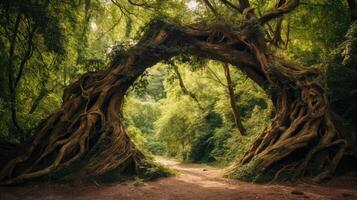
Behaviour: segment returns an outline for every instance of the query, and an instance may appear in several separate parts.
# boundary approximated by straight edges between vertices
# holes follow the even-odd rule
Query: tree
[[[214,76],[213,80],[220,84],[227,89],[228,96],[229,98],[230,108],[231,108],[234,119],[234,123],[236,127],[241,135],[245,135],[246,133],[246,131],[243,125],[241,120],[241,116],[236,101],[236,97],[234,91],[234,86],[232,82],[230,72],[229,66],[230,65],[226,64],[221,65],[223,66],[224,75],[226,80],[226,84],[222,82],[216,73],[208,67],[206,68],[210,71],[208,72]]]
[[[230,72],[228,64],[224,64],[223,66],[225,74],[229,96],[232,112],[234,116],[234,118],[235,124],[239,131],[241,135],[245,135],[246,133],[246,131],[242,124],[241,119],[241,118],[238,107],[237,107],[235,98],[234,89],[232,84]]]
[[[63,54],[63,47],[61,42],[53,42],[53,40],[59,40],[63,39],[62,31],[56,18],[53,16],[49,7],[50,1],[37,1],[25,3],[20,1],[2,1],[0,4],[0,12],[2,17],[0,31],[6,37],[2,37],[1,44],[2,47],[1,52],[5,61],[0,67],[4,67],[0,76],[1,92],[0,98],[4,99],[11,114],[11,120],[9,124],[11,131],[19,140],[23,140],[25,136],[25,128],[19,119],[19,91],[21,91],[21,84],[24,80],[25,72],[29,69],[33,58],[42,56],[42,49],[52,53]],[[51,36],[47,35],[49,31]]]
[[[255,173],[263,173],[282,162],[297,165],[295,176],[303,176],[312,163],[319,168],[314,180],[321,180],[332,174],[342,157],[347,145],[337,132],[333,122],[322,74],[317,67],[303,67],[286,61],[272,54],[268,47],[264,37],[264,25],[295,10],[299,4],[299,0],[280,0],[275,10],[258,17],[248,0],[239,0],[239,6],[222,0],[222,4],[240,14],[243,20],[239,25],[220,22],[202,23],[189,26],[184,26],[162,20],[153,20],[147,27],[144,34],[136,45],[118,52],[108,69],[85,74],[77,81],[65,89],[61,108],[41,124],[36,130],[36,136],[19,150],[14,158],[9,158],[0,170],[0,179],[3,184],[9,184],[49,174],[86,156],[88,161],[81,171],[82,176],[96,176],[117,168],[138,170],[144,159],[143,154],[139,152],[129,139],[122,124],[120,111],[126,91],[146,69],[163,60],[167,60],[177,55],[188,54],[228,63],[238,67],[269,93],[275,108],[275,116],[271,123],[257,139],[241,161],[241,165],[250,165]],[[219,11],[209,1],[204,0],[209,9],[220,19]],[[305,156],[298,156],[299,151],[303,151]]]
[[[184,82],[180,73],[178,67],[173,60],[171,63],[170,61],[170,66],[171,66],[174,72],[175,73],[179,83],[179,85],[183,93],[183,94],[187,95],[195,101],[198,107],[202,110],[204,110],[203,109],[198,99],[194,93],[188,90],[184,83]]]

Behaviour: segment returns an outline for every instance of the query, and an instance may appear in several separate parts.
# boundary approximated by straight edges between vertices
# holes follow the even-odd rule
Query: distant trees
[[[60,106],[63,89],[81,74],[104,67],[107,60],[106,52],[110,45],[120,37],[111,35],[112,31],[117,31],[120,23],[124,24],[124,18],[120,17],[120,13],[114,5],[102,5],[98,0],[62,2],[44,1],[39,0],[28,2],[16,0],[6,0],[0,2],[0,69],[0,123],[1,131],[0,136],[15,143],[26,140],[34,133],[30,131],[35,128],[40,121]],[[103,30],[95,32],[91,26],[96,20],[100,20]],[[108,13],[105,15],[98,15],[98,13]]]
[[[225,73],[221,64],[216,62],[188,63],[175,61],[176,71],[165,63],[149,70],[144,77],[136,82],[143,82],[144,89],[133,89],[126,98],[123,111],[125,120],[125,124],[131,137],[142,149],[158,154],[178,157],[184,160],[197,161],[232,160],[227,157],[235,155],[236,148],[227,144],[228,140],[236,140],[239,136],[236,129],[234,117],[231,107]],[[234,98],[235,103],[241,105],[241,112],[248,127],[249,137],[255,137],[268,121],[267,97],[262,90],[239,71],[235,70],[230,76],[232,87],[235,91]],[[165,93],[157,99],[156,93]],[[243,144],[238,148],[243,149],[248,147]],[[160,86],[160,81],[164,82],[164,88]],[[193,99],[189,94],[195,95]],[[218,136],[225,133],[224,137]],[[220,80],[222,84],[217,84]]]
[[[23,87],[30,82],[28,73],[33,72],[30,76],[41,75],[38,78],[40,84],[46,85],[48,80],[48,74],[46,74],[46,70],[50,70],[46,59],[45,61],[44,54],[50,54],[59,55],[63,54],[64,49],[62,41],[63,39],[62,29],[59,24],[58,19],[53,14],[53,10],[49,7],[50,1],[35,1],[31,2],[13,1],[2,1],[0,4],[0,11],[2,18],[0,22],[1,40],[1,56],[2,58],[0,80],[1,90],[0,97],[5,109],[11,113],[8,120],[5,113],[2,118],[3,126],[7,126],[3,130],[5,135],[11,135],[12,139],[24,140],[26,137],[25,131],[30,127],[24,124],[24,120],[19,120],[19,113],[27,112],[25,106],[20,103],[25,99],[21,94],[29,88]],[[39,93],[30,110],[32,114],[38,107],[38,102],[49,92],[45,88]],[[28,92],[34,95],[39,92],[30,89]],[[39,65],[46,69],[39,72]]]

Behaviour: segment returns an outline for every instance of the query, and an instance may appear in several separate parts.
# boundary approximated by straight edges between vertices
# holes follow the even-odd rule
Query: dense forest
[[[342,173],[355,169],[357,158],[357,46],[357,2],[352,0],[112,0],[0,0],[0,185],[9,185],[35,180],[56,180],[73,178],[83,180],[114,180],[131,175],[147,178],[160,177],[172,172],[153,161],[153,157],[158,155],[176,159],[186,163],[205,163],[225,169],[225,177],[252,182],[293,181],[304,179],[320,183]]]

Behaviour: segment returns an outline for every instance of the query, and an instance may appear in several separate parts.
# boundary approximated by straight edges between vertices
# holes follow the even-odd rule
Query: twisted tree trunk
[[[85,156],[89,158],[87,163],[80,172],[86,176],[97,176],[114,169],[137,169],[145,158],[136,148],[127,135],[122,124],[120,111],[126,91],[133,83],[148,67],[179,54],[188,54],[221,61],[238,67],[260,86],[270,93],[276,109],[276,115],[271,124],[261,135],[243,159],[242,164],[253,163],[254,169],[260,172],[264,172],[277,162],[290,158],[293,153],[304,148],[308,155],[303,159],[299,160],[299,175],[303,174],[309,163],[317,157],[321,164],[322,174],[316,177],[323,178],[332,173],[343,153],[346,143],[340,140],[332,123],[322,77],[318,69],[300,67],[287,63],[268,54],[264,42],[264,38],[259,36],[256,27],[260,23],[251,21],[237,28],[220,24],[208,25],[204,24],[191,27],[185,27],[157,20],[149,25],[140,41],[134,46],[120,53],[107,70],[83,75],[80,79],[65,90],[61,108],[53,114],[38,128],[35,136],[22,150],[18,150],[15,157],[7,159],[5,163],[1,163],[0,176],[1,184],[11,184],[50,174],[64,166],[69,165]],[[328,159],[333,154],[333,160]]]

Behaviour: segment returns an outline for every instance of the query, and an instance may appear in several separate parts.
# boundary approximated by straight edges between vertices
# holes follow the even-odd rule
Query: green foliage
[[[75,162],[70,165],[64,166],[48,176],[43,178],[49,181],[56,182],[67,183],[71,184],[75,182],[77,178],[84,166],[88,163],[88,159],[86,158],[84,158],[80,160]]]
[[[141,180],[147,180],[145,181],[152,180],[162,177],[166,177],[177,173],[173,170],[162,165],[158,163],[154,163],[151,161],[147,160],[145,161],[144,161],[139,171],[138,176]]]
[[[15,142],[23,141],[32,134],[30,130],[37,126],[39,122],[45,118],[60,106],[62,100],[61,96],[64,88],[77,79],[80,75],[89,71],[93,71],[107,67],[105,63],[109,60],[106,55],[118,39],[123,43],[130,38],[123,38],[125,31],[120,27],[124,23],[120,11],[115,5],[105,3],[99,0],[87,1],[71,1],[67,2],[51,1],[30,1],[6,0],[0,2],[0,12],[1,16],[0,23],[0,85],[1,119],[0,126],[2,130],[0,134],[1,138]],[[14,121],[11,113],[12,107],[16,110],[16,118]],[[15,122],[20,126],[21,131],[15,126]],[[9,56],[13,48],[13,57]],[[134,25],[131,29],[138,29]],[[11,39],[16,36],[16,40]],[[14,83],[18,78],[18,83]]]
[[[357,27],[356,23],[352,23],[345,37],[345,41],[335,50],[331,54],[330,59],[327,59],[325,63],[326,69],[326,74],[327,80],[330,96],[330,101],[335,112],[345,119],[349,124],[354,126],[356,131],[356,127],[357,119],[355,113],[357,110],[357,106],[356,102],[357,98],[357,77],[357,69],[356,65],[357,61],[355,54],[357,47]],[[356,134],[350,131],[349,130],[350,134],[351,135]]]
[[[125,52],[130,46],[130,45],[129,41],[119,41],[121,42],[117,42],[113,45],[112,46],[110,52],[108,53],[108,57],[111,61],[115,61],[115,62],[119,63]]]
[[[287,16],[287,20],[285,25],[289,24],[290,28],[290,40],[287,52],[290,56],[302,62],[307,66],[322,62],[324,61],[324,56],[328,55],[330,50],[336,48],[344,37],[349,25],[349,17],[347,9],[343,1],[331,1],[311,0],[307,0],[295,11],[291,14]]]
[[[115,169],[105,173],[106,174],[100,175],[101,176],[95,178],[94,181],[97,181],[99,183],[108,184],[117,182],[121,182],[126,180],[129,179],[130,175],[123,175],[126,173],[123,173],[123,169],[118,168],[120,169]]]
[[[177,102],[173,102],[169,100],[170,104],[163,102],[165,104],[162,109],[165,111],[160,117],[155,124],[157,137],[165,141],[168,153],[170,155],[181,157],[182,159],[187,160],[190,149],[190,144],[194,139],[201,131],[204,118],[203,113],[197,107],[197,105],[192,104],[188,96],[182,96]]]
[[[227,177],[242,180],[248,182],[261,183],[265,183],[270,182],[273,178],[273,174],[268,172],[267,173],[263,173],[257,172],[254,168],[254,162],[256,161],[252,161],[245,165],[237,165],[240,167],[238,168],[231,169],[230,173],[227,173],[226,176]]]
[[[144,181],[148,181],[156,179],[162,177],[166,177],[175,174],[175,171],[172,170],[160,164],[154,162],[150,160],[143,160],[139,167],[138,173],[134,175],[134,173],[123,172],[124,169],[119,168],[108,172],[100,176],[95,178],[94,181],[98,181],[96,182],[101,183],[107,184],[109,183],[120,182],[126,180],[133,180],[133,184],[136,186],[141,184]]]
[[[0,132],[0,138],[6,138],[7,140],[11,140],[10,131],[7,123],[10,119],[10,116],[8,112],[7,114],[7,109],[5,107],[6,104],[0,99]]]
[[[205,125],[200,135],[196,136],[192,142],[192,144],[188,159],[189,161],[194,162],[212,162],[216,161],[216,156],[215,156],[213,151],[217,146],[216,142],[215,133],[216,129],[222,126],[222,120],[219,114],[211,111],[206,114],[204,122]]]
[[[195,99],[184,93],[178,82],[176,74],[169,68],[161,64],[149,70],[147,89],[159,85],[155,90],[150,89],[143,93],[145,95],[138,95],[135,88],[127,96],[124,108],[125,120],[130,135],[133,141],[143,150],[154,154],[175,157],[185,161],[196,162],[208,162],[220,165],[227,165],[238,157],[242,156],[256,136],[260,133],[269,120],[270,116],[270,103],[266,94],[240,71],[234,70],[232,74],[232,79],[235,83],[236,100],[243,118],[243,123],[248,131],[248,136],[240,137],[234,125],[234,120],[227,94],[227,88],[223,83],[225,79],[223,69],[218,62],[203,61],[205,66],[200,66],[201,60],[195,61],[181,56],[175,61],[187,90],[195,94],[199,103]],[[159,98],[154,94],[161,90],[164,95]],[[163,87],[157,82],[163,82]],[[198,65],[192,69],[192,65]],[[216,81],[221,81],[221,84]]]

